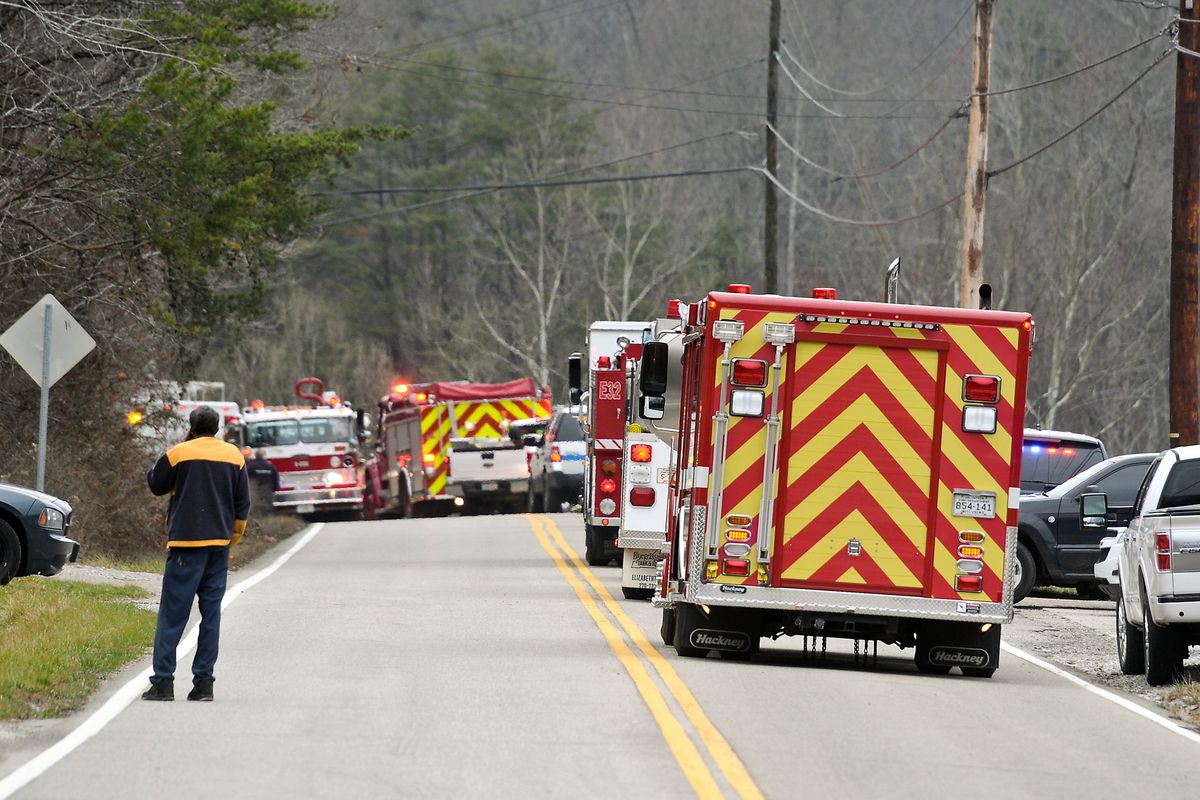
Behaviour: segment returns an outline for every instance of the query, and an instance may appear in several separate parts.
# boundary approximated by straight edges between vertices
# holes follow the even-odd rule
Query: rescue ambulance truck
[[[990,677],[998,665],[1001,624],[1011,621],[1022,427],[1033,320],[1025,313],[844,301],[831,289],[815,289],[813,299],[757,295],[738,284],[683,308],[683,367],[666,358],[667,343],[649,343],[644,347],[641,391],[651,397],[659,395],[671,370],[682,369],[682,394],[672,513],[656,604],[663,608],[662,637],[683,656],[750,657],[764,636],[801,635],[825,648],[829,637],[868,642],[914,647],[918,670],[942,674],[957,666],[965,675]]]
[[[299,380],[294,388],[297,398],[314,402],[315,406],[268,406],[257,400],[243,411],[240,439],[248,458],[260,451],[277,469],[281,481],[273,503],[275,510],[293,512],[304,516],[355,519],[363,514],[364,499],[357,446],[363,432],[363,415],[330,391],[325,391],[322,380],[310,377]]]
[[[525,506],[529,486],[527,456],[518,431],[509,436],[512,424],[547,420],[553,405],[548,387],[536,387],[531,377],[503,383],[442,382],[394,385],[391,392],[380,400],[375,457],[366,469],[367,516],[410,516],[415,512],[444,515],[457,508],[518,510]]]
[[[585,559],[590,566],[602,565],[621,556],[616,544],[621,508],[621,489],[623,442],[628,414],[629,382],[633,363],[640,351],[643,331],[650,323],[635,321],[598,321],[589,326],[587,338],[588,391],[579,398],[584,408],[582,416],[585,433],[586,455],[583,491],[583,509],[585,528]],[[582,371],[581,354],[573,354],[568,364],[569,380],[573,394],[581,393]]]

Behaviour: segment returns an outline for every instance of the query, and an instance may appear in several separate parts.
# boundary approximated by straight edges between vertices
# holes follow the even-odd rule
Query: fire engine
[[[273,499],[274,509],[309,516],[358,518],[363,512],[363,483],[359,473],[360,462],[357,447],[363,428],[364,415],[330,391],[326,391],[320,378],[301,378],[294,387],[298,399],[312,401],[316,406],[268,406],[258,399],[242,412],[241,441],[248,456],[259,452],[279,470],[280,486]]]
[[[531,377],[503,383],[440,382],[396,385],[380,400],[375,456],[366,469],[368,516],[412,516],[414,512],[446,514],[455,508],[524,508],[528,489],[528,464],[522,435],[548,420],[553,406],[549,388],[536,386]]]
[[[683,364],[669,360],[667,342],[646,343],[641,364],[641,412],[658,413],[669,373],[681,368],[682,385],[671,514],[655,604],[663,609],[662,638],[682,656],[751,657],[763,636],[800,635],[825,649],[829,637],[868,642],[914,647],[917,669],[941,674],[958,665],[965,675],[990,677],[998,665],[1001,626],[1012,618],[1022,424],[1033,321],[1027,313],[846,301],[830,289],[814,290],[812,299],[754,294],[741,284],[681,307]]]
[[[629,382],[635,360],[640,353],[643,331],[650,323],[634,321],[596,321],[589,326],[587,337],[588,368],[588,388],[581,398],[586,411],[581,415],[585,428],[586,454],[583,495],[583,510],[585,526],[585,560],[594,566],[605,564],[621,555],[616,543],[621,512],[621,471],[629,392]],[[568,364],[569,380],[573,394],[582,391],[582,354],[572,354]]]

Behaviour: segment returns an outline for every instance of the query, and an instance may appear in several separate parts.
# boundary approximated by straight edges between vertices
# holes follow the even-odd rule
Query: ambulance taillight
[[[650,507],[654,505],[656,497],[655,489],[648,487],[636,487],[630,490],[630,502],[633,506],[642,507]]]
[[[767,362],[759,359],[736,359],[733,361],[732,382],[736,385],[743,386],[762,387],[766,385],[767,377]]]

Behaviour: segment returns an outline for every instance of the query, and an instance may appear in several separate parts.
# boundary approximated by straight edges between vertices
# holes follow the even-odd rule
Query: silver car
[[[579,421],[577,408],[571,407],[557,410],[530,461],[529,511],[534,512],[557,512],[565,510],[578,503],[583,487],[586,446],[583,429]]]

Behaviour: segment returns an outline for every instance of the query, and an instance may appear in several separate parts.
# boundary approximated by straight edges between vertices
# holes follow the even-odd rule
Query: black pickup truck
[[[1108,498],[1107,527],[1116,528],[1127,526],[1132,516],[1135,496],[1156,454],[1148,453],[1113,457],[1092,466],[1042,494],[1025,494],[1020,497],[1018,559],[1014,601],[1021,601],[1035,585],[1073,586],[1086,596],[1100,596],[1093,568],[1099,556],[1099,542],[1106,531],[1085,530],[1081,523],[1080,498],[1085,493],[1106,493]]]

